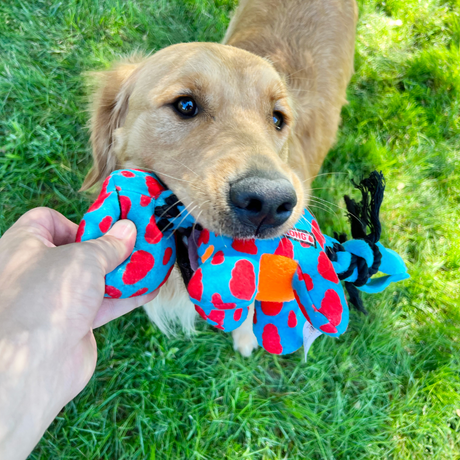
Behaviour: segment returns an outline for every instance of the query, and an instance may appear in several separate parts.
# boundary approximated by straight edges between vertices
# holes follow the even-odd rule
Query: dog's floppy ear
[[[122,62],[114,66],[111,70],[91,73],[89,77],[94,77],[96,85],[96,90],[93,95],[91,110],[92,114],[90,123],[92,152],[94,162],[81,188],[83,192],[104,179],[117,168],[117,160],[114,148],[114,133],[116,129],[122,126],[128,111],[129,98],[132,91],[136,71],[140,65],[140,59],[133,58],[128,61]]]

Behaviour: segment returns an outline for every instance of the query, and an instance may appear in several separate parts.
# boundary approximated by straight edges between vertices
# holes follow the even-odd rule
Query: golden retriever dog
[[[170,46],[148,57],[133,59],[118,63],[111,70],[98,73],[99,86],[92,98],[91,140],[94,158],[94,164],[83,185],[84,190],[101,182],[116,168],[137,167],[152,171],[171,189],[199,223],[212,231],[239,238],[271,238],[285,233],[299,218],[308,201],[310,186],[336,136],[342,107],[346,100],[346,88],[352,75],[357,8],[354,0],[241,0],[222,43],[189,43]],[[166,334],[177,321],[187,331],[193,331],[195,318],[194,306],[189,300],[180,271],[176,268],[156,299],[144,307],[150,317]],[[257,346],[250,316],[233,334],[235,350],[248,357]]]

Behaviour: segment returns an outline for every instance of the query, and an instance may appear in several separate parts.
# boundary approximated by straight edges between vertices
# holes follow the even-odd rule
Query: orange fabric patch
[[[292,280],[297,268],[297,263],[293,260],[287,257],[269,254],[264,254],[261,258],[260,263],[259,284],[256,299],[261,301],[280,302],[285,302],[295,299],[292,287]]]
[[[206,250],[202,256],[201,257],[202,263],[204,263],[212,254],[214,250],[214,246],[212,245],[210,245]]]

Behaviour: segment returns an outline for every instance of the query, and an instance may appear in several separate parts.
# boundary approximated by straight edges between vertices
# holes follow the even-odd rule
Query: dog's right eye
[[[190,97],[181,97],[173,103],[173,106],[178,113],[182,116],[188,118],[195,117],[198,113],[198,107],[195,101]]]

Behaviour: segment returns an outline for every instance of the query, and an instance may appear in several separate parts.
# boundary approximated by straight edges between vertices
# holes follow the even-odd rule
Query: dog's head
[[[92,122],[92,144],[95,163],[82,188],[88,188],[104,178],[114,170],[121,167],[137,167],[155,172],[177,196],[202,226],[219,233],[238,238],[271,238],[286,232],[300,217],[304,204],[304,194],[301,181],[287,163],[290,134],[295,118],[285,83],[271,64],[262,58],[240,49],[220,44],[191,43],[171,46],[144,60],[120,64],[112,70],[101,73],[101,85],[95,95]]]

